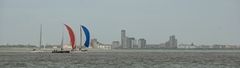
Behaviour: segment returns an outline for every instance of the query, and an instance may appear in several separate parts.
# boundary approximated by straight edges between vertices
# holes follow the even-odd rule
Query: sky
[[[240,0],[0,0],[0,44],[28,44],[39,45],[39,40],[40,24],[44,25],[43,26],[43,44],[60,44],[62,32],[64,32],[65,43],[68,43],[68,37],[67,32],[63,24],[67,24],[73,28],[77,37],[77,42],[79,39],[79,24],[84,25],[89,28],[91,34],[91,38],[96,38],[99,42],[106,43],[110,43],[115,40],[119,41],[121,36],[121,30],[125,29],[128,37],[134,37],[137,39],[141,38],[145,38],[148,44],[158,44],[166,42],[169,38],[170,35],[175,35],[178,40],[179,44],[183,43],[188,44],[192,43],[199,44],[225,44],[240,45]]]

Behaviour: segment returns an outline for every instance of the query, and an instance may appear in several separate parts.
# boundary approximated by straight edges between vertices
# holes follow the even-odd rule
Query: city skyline
[[[94,0],[89,1],[87,0],[76,0],[70,1],[58,0],[44,1],[20,0],[22,1],[14,0],[1,0],[0,10],[0,44],[30,44],[39,45],[39,29],[40,24],[43,24],[43,44],[60,44],[61,40],[61,34],[63,30],[65,35],[64,38],[66,38],[65,43],[68,41],[68,38],[65,31],[63,25],[64,23],[72,26],[76,34],[78,34],[80,24],[88,26],[93,38],[97,38],[99,42],[107,43],[111,43],[115,40],[121,41],[120,30],[125,29],[130,37],[143,38],[147,39],[147,43],[151,43],[156,44],[165,43],[170,35],[176,35],[179,44],[185,43],[204,44],[231,44],[240,45],[240,39],[239,37],[240,33],[239,28],[240,22],[240,7],[239,0],[213,0],[209,1],[205,0],[198,1],[186,0],[181,1],[175,0],[170,1],[166,0],[155,1],[133,0],[132,1],[126,0],[117,1],[107,0],[102,1]],[[76,39],[79,40],[78,35]]]

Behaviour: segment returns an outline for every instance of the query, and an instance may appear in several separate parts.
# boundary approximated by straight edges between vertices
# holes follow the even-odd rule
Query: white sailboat
[[[41,49],[42,45],[42,23],[40,26],[40,30],[39,43],[39,47],[37,51],[37,49],[33,49],[32,52],[43,52],[42,47]],[[45,50],[45,45],[44,48]]]

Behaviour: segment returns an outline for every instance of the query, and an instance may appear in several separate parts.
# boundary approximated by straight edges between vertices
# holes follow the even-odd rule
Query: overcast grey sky
[[[179,43],[191,43],[193,42],[197,44],[240,44],[240,0],[0,0],[0,44],[7,44],[5,43],[14,44],[39,44],[39,32],[40,24],[43,24],[43,44],[60,44],[61,37],[61,33],[64,29],[65,32],[65,38],[69,38],[66,34],[67,33],[63,26],[63,23],[70,25],[74,30],[78,38],[79,34],[79,25],[81,24],[87,26],[90,30],[92,34],[92,38],[97,38],[101,42],[106,43],[110,43],[114,40],[120,40],[120,29],[127,29],[127,35],[132,37],[139,38],[145,38],[147,41],[147,43],[163,43],[168,40],[169,35],[175,35]],[[67,43],[68,39],[65,39],[66,43]]]

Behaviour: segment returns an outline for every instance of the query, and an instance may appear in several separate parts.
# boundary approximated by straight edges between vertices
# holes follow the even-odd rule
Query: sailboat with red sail
[[[73,31],[71,27],[66,24],[64,24],[66,28],[68,31],[70,42],[72,48],[72,52],[75,48],[76,50],[75,40],[75,36]],[[52,51],[52,53],[70,53],[70,50],[65,50],[62,48],[61,47],[61,51],[55,50]],[[61,45],[63,45],[63,41],[62,39]]]
[[[73,31],[70,26],[69,26],[65,24],[64,24],[66,27],[68,31],[71,45],[72,46],[72,50],[76,49],[75,40],[75,36]]]
[[[72,51],[72,52],[75,51],[86,51],[88,50],[84,50],[82,47],[82,31],[84,31],[85,35],[85,39],[86,37],[84,45],[85,48],[89,48],[90,40],[90,32],[89,31],[85,26],[81,25],[80,28],[80,46],[79,50],[77,50],[76,43],[75,35],[73,29],[69,26],[66,24],[64,24],[68,32],[71,46],[72,50],[63,50],[65,49],[61,48],[61,51],[55,50],[51,52],[54,53],[70,53]],[[63,45],[63,41],[62,39],[61,45]]]

